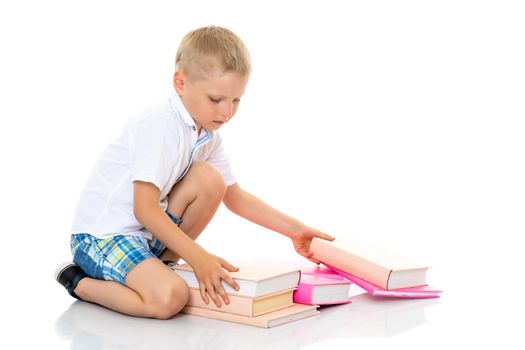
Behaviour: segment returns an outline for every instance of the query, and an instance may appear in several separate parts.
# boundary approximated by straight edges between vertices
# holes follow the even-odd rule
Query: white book
[[[296,268],[273,266],[264,263],[248,262],[244,262],[235,264],[240,270],[236,272],[225,271],[239,284],[240,289],[237,291],[224,281],[221,282],[227,294],[244,296],[253,298],[297,287],[300,279],[300,270]],[[187,283],[190,288],[199,288],[198,281],[193,271],[192,267],[188,264],[181,264],[173,267],[173,270]]]

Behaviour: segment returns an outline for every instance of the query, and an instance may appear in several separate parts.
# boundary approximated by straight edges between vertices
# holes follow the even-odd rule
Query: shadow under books
[[[162,349],[185,348],[213,349],[224,348],[262,349],[280,347],[296,349],[330,339],[357,337],[388,337],[407,331],[426,322],[425,307],[439,303],[439,299],[425,299],[411,300],[374,298],[364,293],[353,297],[351,304],[320,307],[321,315],[268,329],[263,329],[189,315],[180,314],[167,321],[126,316],[87,302],[76,301],[55,321],[55,332],[61,337],[71,341],[70,349],[113,349],[117,347],[124,347],[128,349]]]

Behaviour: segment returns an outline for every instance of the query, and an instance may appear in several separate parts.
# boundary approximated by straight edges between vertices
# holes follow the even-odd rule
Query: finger
[[[304,257],[308,259],[311,259],[309,258],[313,257],[314,253],[312,252],[302,251],[300,254]]]
[[[234,290],[238,291],[240,288],[240,287],[236,281],[230,276],[228,274],[224,274],[222,277],[223,280],[231,286]]]
[[[312,252],[308,252],[306,253],[302,253],[300,254],[309,260],[317,264],[318,266],[321,262],[321,261],[313,257],[314,255],[314,253]]]
[[[310,258],[308,259],[318,265],[322,262],[321,261],[317,259],[313,258]]]
[[[221,259],[221,266],[223,267],[227,270],[231,272],[235,272],[239,270],[239,268],[234,266],[223,259]]]
[[[199,288],[201,297],[206,304],[209,304],[209,299],[206,293],[206,288],[204,283],[203,282],[199,282]]]
[[[229,299],[228,296],[226,292],[219,281],[215,285],[215,289],[216,293],[220,296],[226,305],[230,304],[229,303]]]
[[[215,289],[212,283],[211,282],[207,282],[209,283],[206,283],[206,289],[208,294],[213,301],[216,305],[217,307],[221,307],[221,302],[219,298],[217,296],[215,292]]]
[[[303,250],[299,250],[297,251],[299,255],[303,256],[305,258],[309,259],[312,255],[313,254]]]
[[[332,241],[335,240],[335,237],[332,236],[322,232],[317,232],[315,235],[315,237],[318,237],[323,239]]]

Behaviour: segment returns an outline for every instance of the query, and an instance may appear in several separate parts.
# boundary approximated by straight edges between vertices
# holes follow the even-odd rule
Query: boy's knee
[[[224,196],[226,190],[226,186],[222,174],[212,165],[206,162],[195,162],[190,170],[199,178],[200,190],[210,195],[215,196]]]
[[[187,285],[183,282],[181,283],[177,283],[166,287],[163,291],[158,294],[156,299],[151,306],[151,311],[152,317],[159,319],[169,319],[178,313],[187,303],[189,299],[189,290]]]

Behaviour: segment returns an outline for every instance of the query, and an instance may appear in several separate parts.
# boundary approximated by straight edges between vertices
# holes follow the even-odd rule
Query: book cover
[[[253,298],[269,294],[288,289],[296,288],[300,279],[300,269],[292,268],[285,266],[279,266],[269,265],[258,262],[237,262],[233,264],[238,267],[240,271],[234,272],[225,271],[239,284],[240,289],[236,292],[230,285],[223,281],[221,282],[227,294],[244,296]],[[199,285],[192,268],[189,264],[181,264],[173,267],[173,269],[180,277],[184,279],[190,288],[198,289]]]
[[[429,266],[382,249],[356,240],[345,238],[338,238],[334,241],[328,241],[317,238],[313,239],[310,247],[310,251],[316,259],[374,284],[386,290],[412,287],[426,285],[426,273]]]
[[[299,304],[295,304],[291,306],[280,310],[253,317],[244,316],[196,307],[186,306],[181,310],[181,312],[197,316],[216,319],[264,328],[269,328],[313,316],[318,315],[317,306],[312,306]]]
[[[208,305],[202,299],[199,289],[190,288],[190,297],[187,306],[203,308],[221,312],[225,312],[252,317],[285,308],[293,305],[293,295],[294,289],[285,290],[255,298],[246,297],[237,295],[229,295],[230,304],[226,305],[224,302],[221,307],[217,307],[211,299]]]
[[[365,280],[337,268],[328,264],[324,264],[329,268],[332,269],[337,273],[343,276],[365,290],[372,296],[403,298],[439,298],[442,291],[433,287],[426,285],[407,288],[403,288],[391,290],[387,290]]]

